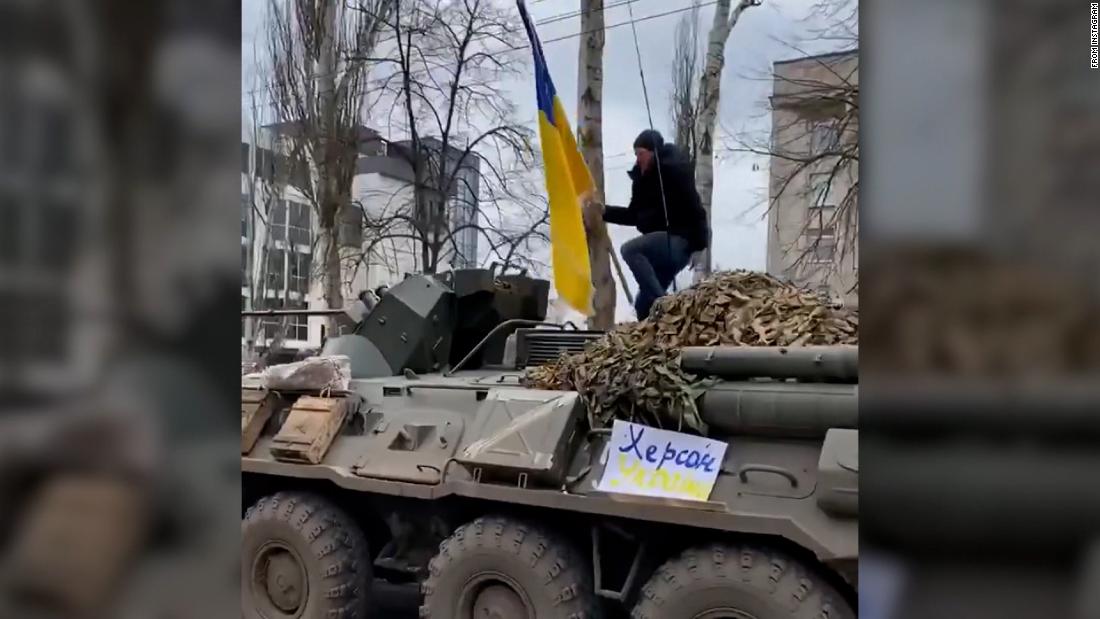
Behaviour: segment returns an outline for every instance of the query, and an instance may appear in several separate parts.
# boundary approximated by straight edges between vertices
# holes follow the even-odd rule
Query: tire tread
[[[242,524],[242,533],[262,524],[278,522],[285,526],[303,541],[312,557],[320,566],[319,573],[309,575],[311,591],[316,587],[322,593],[323,605],[319,610],[325,619],[362,619],[366,614],[368,602],[368,588],[372,575],[365,535],[348,514],[323,497],[306,492],[282,491],[262,498],[246,511]]]
[[[855,614],[837,590],[814,571],[781,551],[759,546],[723,544],[719,543],[689,549],[659,567],[644,586],[631,614],[632,619],[673,619],[669,612],[677,603],[676,598],[695,589],[718,587],[745,590],[771,599],[777,611],[774,618],[787,617],[798,619],[854,619]],[[770,616],[759,619],[774,619]]]
[[[601,616],[599,603],[592,589],[592,580],[588,566],[571,544],[543,527],[500,516],[484,516],[462,526],[440,544],[439,551],[429,562],[428,576],[420,587],[424,598],[418,614],[423,619],[453,619],[452,614],[439,615],[433,611],[432,597],[440,593],[440,580],[451,567],[463,560],[464,556],[490,550],[517,557],[536,572],[542,585],[552,593],[557,613],[552,616],[567,619],[597,619]]]

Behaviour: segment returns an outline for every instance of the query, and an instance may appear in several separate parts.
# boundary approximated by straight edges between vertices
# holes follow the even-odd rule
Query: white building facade
[[[258,145],[241,143],[241,309],[327,309],[321,283],[321,249],[317,241],[318,215],[302,189],[308,182],[307,170],[289,171],[286,159],[279,154],[277,129],[261,131]],[[401,225],[403,218],[412,212],[414,192],[412,166],[400,144],[382,141],[374,131],[363,128],[352,192],[353,200],[339,231],[343,264],[343,297],[350,302],[363,291],[396,284],[410,274],[423,272],[421,243],[411,225]],[[444,206],[451,236],[435,270],[472,267],[478,265],[477,194],[478,169],[476,163],[464,166]],[[275,344],[284,349],[317,349],[325,339],[326,318],[301,316],[244,321],[242,348],[262,351]],[[382,220],[390,222],[380,234],[372,233],[372,226]]]

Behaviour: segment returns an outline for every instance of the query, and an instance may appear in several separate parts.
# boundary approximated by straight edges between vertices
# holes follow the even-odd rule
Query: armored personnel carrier
[[[502,275],[492,270],[462,270],[434,276],[412,276],[393,288],[351,331],[326,342],[321,354],[349,357],[352,376],[347,390],[290,391],[242,390],[243,541],[241,566],[243,615],[252,619],[371,617],[371,586],[377,579],[420,584],[422,618],[574,619],[631,615],[637,619],[747,617],[854,618],[858,545],[858,475],[855,350],[843,348],[770,349],[696,348],[683,350],[685,369],[717,379],[698,401],[711,440],[726,443],[712,491],[696,500],[642,496],[601,487],[612,437],[610,428],[591,428],[579,393],[528,389],[522,382],[524,369],[581,348],[600,333],[545,323],[549,283],[519,274]]]

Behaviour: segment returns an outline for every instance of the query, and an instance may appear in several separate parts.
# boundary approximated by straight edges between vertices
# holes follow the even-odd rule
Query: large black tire
[[[589,565],[568,541],[541,527],[502,517],[483,517],[461,527],[450,537],[441,543],[439,552],[429,563],[429,576],[422,585],[423,603],[420,613],[421,619],[469,619],[485,617],[507,619],[595,619],[601,616],[599,603],[594,593]]]
[[[846,619],[857,617],[849,604],[837,590],[813,570],[781,552],[761,547],[716,544],[688,550],[661,566],[643,588],[642,595],[632,611],[632,619],[692,619],[710,611],[716,616],[746,616],[761,619]]]
[[[372,574],[368,548],[362,531],[346,513],[322,497],[301,492],[281,492],[262,498],[248,510],[242,523],[242,609],[245,619],[362,619],[366,614]]]

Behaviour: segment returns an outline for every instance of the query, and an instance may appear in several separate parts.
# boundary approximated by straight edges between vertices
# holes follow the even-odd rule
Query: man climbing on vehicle
[[[636,279],[639,288],[635,303],[638,320],[647,318],[654,302],[665,294],[678,273],[689,265],[692,254],[707,248],[711,239],[705,211],[695,185],[694,172],[690,162],[673,144],[666,144],[658,131],[650,129],[641,132],[634,142],[636,164],[628,173],[633,182],[631,199],[628,207],[593,205],[602,211],[603,220],[608,223],[635,226],[642,235],[622,244],[621,255]]]

